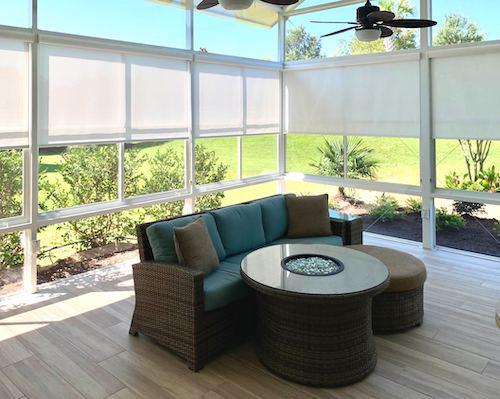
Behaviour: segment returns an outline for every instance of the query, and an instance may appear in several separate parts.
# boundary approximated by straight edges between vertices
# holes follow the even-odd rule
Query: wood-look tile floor
[[[425,291],[425,321],[421,327],[403,334],[376,337],[379,360],[375,372],[360,383],[339,389],[314,389],[287,382],[272,375],[260,365],[255,356],[251,341],[219,357],[198,373],[192,373],[183,362],[144,336],[132,337],[127,334],[134,301],[130,264],[118,265],[44,286],[37,295],[3,298],[0,303],[0,399],[30,399],[111,398],[115,399],[146,398],[338,398],[346,399],[391,398],[500,398],[500,332],[495,323],[495,306],[500,297],[500,262],[441,251],[423,251],[419,246],[368,236],[365,242],[396,248],[416,255],[426,263],[429,275]]]

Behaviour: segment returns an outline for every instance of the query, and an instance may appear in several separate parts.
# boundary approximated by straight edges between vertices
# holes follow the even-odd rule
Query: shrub
[[[382,196],[377,197],[375,203],[375,207],[371,210],[370,214],[375,217],[377,217],[380,221],[385,222],[394,220],[395,218],[399,216],[397,211],[399,207],[398,201],[394,197],[383,194]]]
[[[421,212],[422,208],[422,201],[419,199],[409,197],[406,201],[406,212],[410,214],[419,213]]]
[[[452,172],[451,174],[446,176],[446,187],[453,189],[457,189],[471,191],[483,191],[484,189],[479,180],[474,182],[470,181],[467,174],[460,178],[456,172]],[[454,211],[461,215],[475,215],[473,214],[484,212],[484,204],[478,203],[459,201],[454,201],[453,205]]]
[[[447,209],[443,207],[436,210],[436,226],[438,230],[458,231],[465,228],[466,222],[464,218],[460,214],[452,213],[448,213]]]
[[[0,218],[16,216],[22,214],[22,186],[23,164],[21,151],[15,150],[0,150]],[[0,235],[0,270],[22,265],[23,253],[20,243],[19,234],[10,234]]]
[[[479,173],[479,183],[482,187],[484,191],[495,193],[493,192],[500,192],[500,172],[496,172],[495,166],[491,166],[490,168]]]
[[[77,205],[116,200],[118,192],[118,155],[116,146],[83,146],[69,148],[61,155],[62,159],[59,170],[63,183],[51,180],[45,175],[41,177],[40,187],[44,194],[40,204],[41,209],[59,209]],[[135,226],[146,219],[151,220],[163,219],[181,214],[184,206],[183,201],[176,201],[150,207],[145,210],[135,210],[118,213],[114,213],[68,222],[61,225],[63,241],[67,244],[75,243],[80,250],[98,247],[135,236]],[[162,192],[185,187],[184,158],[172,148],[161,149],[152,156],[141,155],[138,149],[129,148],[125,162],[126,195],[130,197],[146,193]],[[196,145],[196,178],[199,185],[223,180],[227,172],[227,166],[218,162],[215,152],[207,151],[202,145]],[[223,192],[204,196],[201,202],[197,204],[197,209],[218,207],[224,197]],[[141,170],[141,165],[148,164],[151,169],[147,177]]]

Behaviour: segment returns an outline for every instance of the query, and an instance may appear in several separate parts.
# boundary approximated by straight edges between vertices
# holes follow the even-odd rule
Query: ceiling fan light
[[[241,10],[249,8],[253,3],[254,0],[219,0],[220,5],[225,9],[228,10]]]
[[[367,42],[371,42],[377,40],[381,37],[381,30],[377,28],[363,28],[361,29],[357,29],[355,32],[356,36],[359,41]]]

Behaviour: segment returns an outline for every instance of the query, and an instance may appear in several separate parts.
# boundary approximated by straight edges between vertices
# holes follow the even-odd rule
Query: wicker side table
[[[335,228],[339,228],[343,231],[335,231],[334,233],[343,237],[343,246],[351,245],[362,244],[363,240],[362,233],[363,235],[363,221],[361,217],[355,215],[351,215],[347,214],[334,210],[330,209],[329,214],[330,219],[335,223]]]
[[[257,354],[261,362],[273,373],[283,378],[306,385],[332,387],[350,384],[363,379],[375,368],[377,358],[371,323],[371,311],[372,297],[383,291],[389,283],[389,274],[386,267],[378,260],[368,255],[345,248],[325,245],[277,245],[252,252],[242,261],[241,272],[243,280],[256,291],[258,307]],[[345,270],[332,276],[307,276],[295,274],[282,268],[279,262],[285,257],[299,254],[316,254],[334,257],[344,262]]]

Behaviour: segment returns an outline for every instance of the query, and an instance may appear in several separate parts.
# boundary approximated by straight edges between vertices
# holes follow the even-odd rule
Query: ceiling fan
[[[367,0],[365,5],[357,9],[357,22],[318,21],[310,21],[313,23],[349,24],[353,26],[323,35],[321,37],[326,37],[349,31],[355,29],[355,33],[358,40],[366,42],[374,41],[380,38],[384,38],[392,36],[394,32],[390,27],[399,28],[427,28],[438,24],[435,21],[423,19],[395,19],[395,13],[388,11],[381,11],[380,7],[372,5],[369,0]]]
[[[254,2],[254,0],[202,0],[197,6],[197,10],[204,10],[216,6],[220,4],[224,9],[229,10],[241,10],[249,8]],[[299,0],[259,0],[267,3],[280,6],[288,6],[299,2]]]

